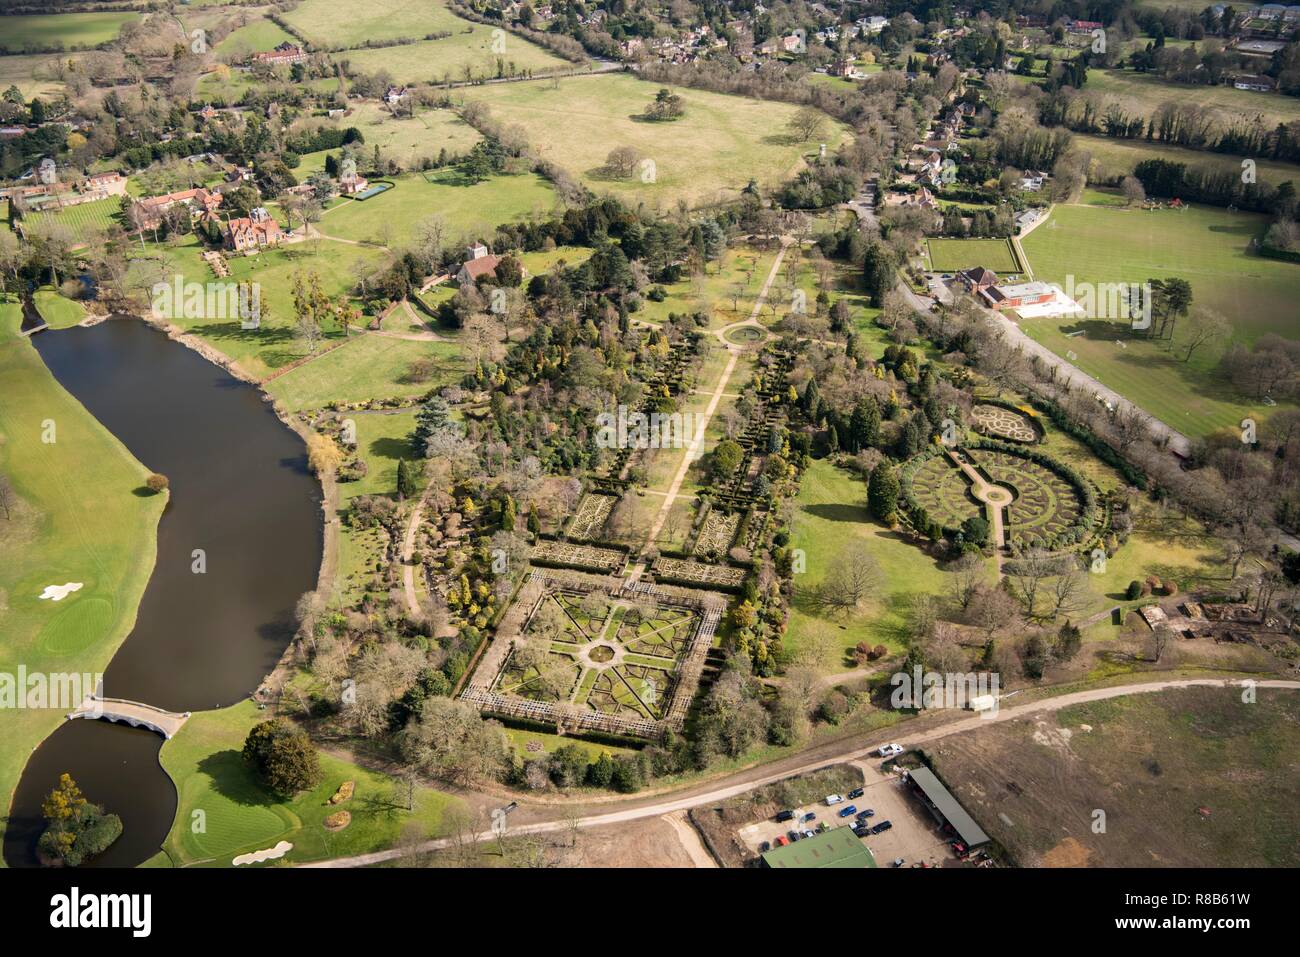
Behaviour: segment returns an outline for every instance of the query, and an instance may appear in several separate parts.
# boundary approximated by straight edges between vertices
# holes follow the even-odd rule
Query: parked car
[[[873,809],[866,809],[856,814],[856,819],[859,821],[864,821],[874,816],[875,813]]]
[[[800,832],[796,830],[792,830],[787,833],[787,836],[791,842],[799,841],[800,837]]]
[[[892,828],[892,822],[888,820],[885,820],[873,826],[871,829],[872,834],[879,834]]]
[[[776,814],[775,819],[776,822],[784,822],[792,820],[796,813],[792,810],[782,810]]]
[[[838,794],[830,794],[824,799],[827,806],[833,806],[844,802],[844,797]]]
[[[816,813],[811,811],[803,815],[802,819],[804,822],[808,822],[816,820]]]
[[[841,818],[846,818],[855,814],[857,810],[855,805],[850,804],[839,811],[837,815]]]
[[[810,838],[816,836],[817,832],[811,829],[807,829],[802,832],[802,836],[805,838]]]
[[[904,864],[904,859],[900,857],[896,859],[892,862],[892,867],[897,868],[901,868]]]
[[[775,844],[782,847],[789,845],[790,841],[785,835],[779,835],[775,840]]]
[[[867,825],[863,824],[857,824],[852,827],[852,830],[855,835],[860,838],[864,838],[870,835],[871,831]]]
[[[759,846],[759,853],[765,853],[771,849],[771,844],[767,841],[762,841]]]
[[[898,743],[892,743],[881,746],[878,750],[878,756],[886,758],[893,757],[903,753],[903,748]]]
[[[850,791],[847,796],[850,800],[863,797],[865,793],[865,788],[859,787]]]

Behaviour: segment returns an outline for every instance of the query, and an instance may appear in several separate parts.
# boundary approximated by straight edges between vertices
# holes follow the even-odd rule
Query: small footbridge
[[[178,713],[167,711],[147,704],[121,699],[90,695],[72,712],[67,715],[68,720],[81,718],[90,719],[101,719],[129,724],[133,727],[143,727],[160,734],[166,739],[170,739],[181,728],[191,715],[190,712]]]

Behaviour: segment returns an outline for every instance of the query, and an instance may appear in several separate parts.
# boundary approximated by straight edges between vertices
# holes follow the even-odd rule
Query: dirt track
[[[831,763],[866,758],[890,738],[891,731],[874,736],[868,744],[842,741],[813,748],[794,757],[756,768],[672,795],[652,797],[620,804],[619,809],[580,817],[576,825],[584,828],[635,821],[668,814],[734,797],[756,787],[818,769]],[[1092,689],[1000,709],[995,715],[965,717],[910,735],[893,732],[900,743],[909,748],[994,723],[1083,703],[1127,695],[1193,686],[1240,687],[1242,682],[1219,679],[1170,679]],[[433,839],[413,848],[399,848],[302,865],[306,867],[361,867],[392,860],[420,851],[438,850],[450,844],[446,839]],[[569,821],[554,818],[519,824],[511,829],[515,833],[536,833],[554,831],[571,825]],[[1255,682],[1256,687],[1300,690],[1300,681],[1266,680]],[[494,836],[486,832],[477,837],[488,841]]]

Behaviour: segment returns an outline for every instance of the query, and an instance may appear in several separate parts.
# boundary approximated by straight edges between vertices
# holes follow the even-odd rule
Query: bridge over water
[[[190,712],[179,713],[167,711],[147,704],[121,699],[90,695],[72,712],[67,715],[68,720],[80,718],[93,719],[105,719],[110,721],[127,723],[133,727],[143,727],[156,732],[168,740],[179,730],[190,716]]]

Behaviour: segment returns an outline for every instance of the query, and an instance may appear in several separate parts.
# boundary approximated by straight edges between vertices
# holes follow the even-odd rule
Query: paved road
[[[680,812],[698,806],[716,803],[792,776],[809,773],[831,764],[873,757],[877,748],[899,734],[897,730],[872,736],[868,744],[849,739],[831,747],[815,748],[798,758],[778,763],[780,770],[751,769],[684,795],[652,799],[632,806],[578,818],[576,822],[564,818],[538,821],[510,827],[510,834],[535,834],[564,830],[574,826],[585,828],[630,822]],[[994,715],[964,717],[914,734],[895,737],[906,749],[992,724],[1040,713],[1054,712],[1072,705],[1135,694],[1189,687],[1243,687],[1243,682],[1218,679],[1168,679],[1093,689],[1047,698],[1014,707],[1003,707]],[[454,842],[450,839],[433,839],[417,845],[302,865],[306,867],[362,867],[447,848]],[[1300,681],[1266,680],[1254,682],[1255,687],[1300,690]],[[488,832],[475,835],[477,841],[490,841],[496,836]]]

